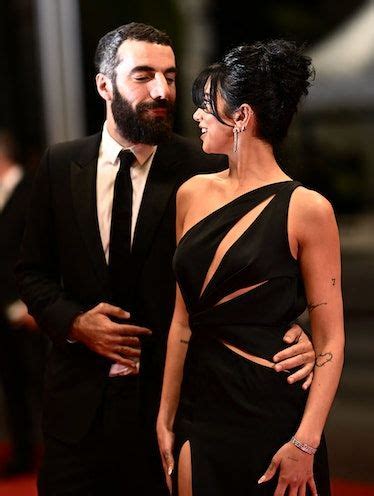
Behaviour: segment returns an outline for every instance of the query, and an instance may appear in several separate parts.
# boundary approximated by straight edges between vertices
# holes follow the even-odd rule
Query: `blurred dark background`
[[[341,231],[347,343],[346,365],[338,395],[327,426],[332,473],[335,478],[374,483],[374,463],[372,449],[374,442],[373,412],[374,400],[374,283],[374,2],[351,0],[266,0],[252,5],[242,0],[160,0],[156,3],[148,0],[102,2],[97,0],[0,0],[0,127],[11,131],[20,144],[20,162],[33,174],[44,149],[49,143],[70,139],[98,131],[102,125],[104,107],[96,93],[92,59],[98,39],[106,32],[131,20],[149,23],[169,33],[174,41],[179,70],[176,131],[197,140],[197,133],[191,118],[193,110],[190,93],[193,78],[202,67],[218,58],[229,48],[241,42],[277,37],[295,40],[305,46],[315,65],[316,77],[308,97],[294,121],[287,142],[279,153],[280,163],[292,176],[327,196],[334,205]],[[7,432],[0,417],[0,439],[6,440]]]

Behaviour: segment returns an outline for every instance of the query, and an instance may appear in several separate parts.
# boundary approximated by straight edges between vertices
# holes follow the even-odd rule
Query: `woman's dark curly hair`
[[[314,70],[311,64],[311,59],[302,53],[302,49],[292,41],[280,40],[259,41],[251,44],[239,46],[230,50],[219,63],[214,64],[203,70],[196,79],[193,86],[193,99],[196,106],[204,108],[207,96],[213,113],[220,122],[225,123],[217,110],[217,95],[221,94],[225,102],[225,115],[229,116],[244,103],[250,104],[255,114],[257,126],[257,136],[274,146],[278,145],[285,137],[293,117],[297,109],[301,97],[307,95],[310,82],[314,75]],[[209,96],[205,94],[205,87],[208,80],[210,84]]]

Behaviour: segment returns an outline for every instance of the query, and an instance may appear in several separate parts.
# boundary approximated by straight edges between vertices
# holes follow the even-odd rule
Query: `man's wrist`
[[[80,311],[74,318],[72,321],[72,323],[67,337],[67,341],[70,343],[74,343],[78,341],[79,341],[79,322],[84,311]]]

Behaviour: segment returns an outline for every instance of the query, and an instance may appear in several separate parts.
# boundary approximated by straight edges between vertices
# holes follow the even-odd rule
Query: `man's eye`
[[[175,78],[173,77],[167,77],[166,80],[168,84],[172,84],[175,83]]]
[[[147,76],[138,76],[134,78],[135,80],[141,82],[146,81],[150,78]]]

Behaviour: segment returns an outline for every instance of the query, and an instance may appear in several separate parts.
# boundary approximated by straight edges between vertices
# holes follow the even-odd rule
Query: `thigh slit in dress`
[[[292,192],[301,184],[295,181],[283,181],[258,188],[242,195],[205,217],[186,232],[179,242],[174,258],[174,269],[189,315],[190,326],[192,333],[186,357],[179,405],[174,425],[175,434],[173,496],[178,494],[177,474],[179,454],[186,441],[190,446],[193,496],[226,496],[273,495],[277,482],[277,478],[259,486],[257,482],[268,466],[273,456],[296,432],[302,417],[308,393],[304,391],[299,383],[290,385],[287,381],[287,373],[277,373],[273,369],[254,362],[227,347],[227,343],[243,351],[272,362],[273,355],[286,347],[282,337],[291,324],[306,308],[306,299],[298,262],[293,257],[290,251],[287,228],[289,204]],[[327,454],[324,438],[315,456],[314,471],[318,494],[322,496],[330,496]],[[220,256],[212,275],[210,270],[220,248],[232,231],[246,215],[260,205],[264,206],[252,221]]]

